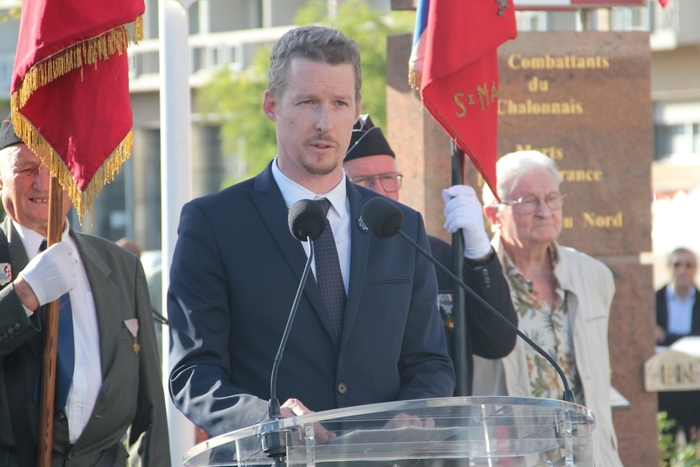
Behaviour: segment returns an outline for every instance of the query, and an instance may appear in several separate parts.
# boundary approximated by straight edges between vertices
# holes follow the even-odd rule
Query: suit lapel
[[[118,347],[119,332],[123,318],[114,305],[121,300],[118,288],[111,279],[111,270],[93,247],[82,237],[71,230],[71,236],[77,246],[91,289],[98,323],[100,352],[102,375],[102,380],[105,380],[116,358]]]
[[[273,176],[271,166],[274,161],[269,164],[265,170],[256,177],[254,190],[250,191],[251,198],[264,222],[279,248],[283,256],[299,281],[307,259],[305,252],[299,241],[294,238],[289,230],[288,223],[288,210],[281,192]],[[330,337],[332,336],[328,315],[322,301],[317,283],[311,273],[304,288],[304,292],[323,324]]]
[[[346,305],[340,351],[342,352],[350,336],[358,310],[366,279],[369,249],[371,234],[361,229],[358,224],[358,219],[361,215],[362,209],[368,198],[363,198],[359,191],[350,181],[346,179],[347,193],[350,208],[351,250],[350,277],[348,299]]]

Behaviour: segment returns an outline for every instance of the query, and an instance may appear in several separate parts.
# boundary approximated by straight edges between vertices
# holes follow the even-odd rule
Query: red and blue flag
[[[497,47],[507,40],[515,38],[517,33],[513,0],[418,0],[413,48],[409,68],[409,82],[420,91],[423,103],[429,112],[472,161],[494,193],[496,181],[495,165],[497,158],[498,74]]]

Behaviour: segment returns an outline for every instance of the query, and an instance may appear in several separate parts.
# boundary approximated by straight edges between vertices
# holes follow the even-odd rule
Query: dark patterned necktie
[[[66,406],[68,396],[72,383],[74,371],[75,354],[74,341],[74,333],[72,317],[72,309],[68,292],[59,298],[59,314],[58,331],[57,354],[56,377],[55,410],[60,410]],[[40,252],[46,249],[46,241],[43,241],[40,247]]]
[[[322,299],[326,307],[335,343],[339,345],[342,332],[344,311],[347,299],[334,236],[329,222],[326,217],[326,226],[322,235],[314,241],[316,276]],[[315,200],[322,208],[326,216],[331,204],[326,198]]]

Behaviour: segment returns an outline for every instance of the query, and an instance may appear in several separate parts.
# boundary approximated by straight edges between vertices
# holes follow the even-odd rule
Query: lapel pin
[[[0,287],[5,285],[12,281],[12,277],[11,266],[9,263],[0,263]]]
[[[357,216],[357,224],[361,231],[365,233],[367,233],[369,230],[361,216]]]

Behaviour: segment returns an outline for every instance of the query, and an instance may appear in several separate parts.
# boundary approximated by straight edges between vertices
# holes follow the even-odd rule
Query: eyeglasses
[[[540,207],[540,198],[534,195],[527,195],[513,201],[503,201],[499,204],[508,205],[522,214],[532,214]],[[545,204],[552,210],[558,210],[562,209],[566,195],[559,192],[553,192],[546,195],[544,199]]]
[[[389,172],[380,174],[359,176],[350,178],[350,181],[355,184],[362,186],[371,190],[375,185],[375,181],[378,179],[384,191],[388,193],[396,192],[400,189],[403,176],[400,172]]]

